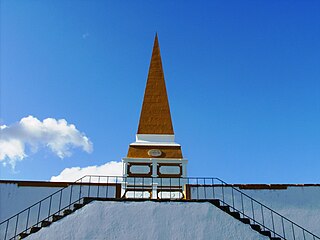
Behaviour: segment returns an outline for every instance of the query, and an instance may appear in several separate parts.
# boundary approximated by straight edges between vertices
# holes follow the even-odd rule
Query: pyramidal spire
[[[148,76],[140,118],[138,129],[138,134],[165,134],[172,135],[174,134],[171,117],[169,104],[167,94],[162,64],[159,43],[157,33],[155,37],[149,71]]]

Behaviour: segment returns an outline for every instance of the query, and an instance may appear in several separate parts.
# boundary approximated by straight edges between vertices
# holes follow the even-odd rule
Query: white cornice
[[[175,137],[174,135],[156,134],[136,134],[136,142],[130,144],[131,146],[138,145],[160,146],[180,146],[180,144],[174,142]]]
[[[125,162],[151,162],[155,161],[159,163],[168,163],[172,162],[177,163],[187,163],[188,161],[188,160],[184,158],[180,159],[176,159],[160,158],[130,158],[126,157],[121,159]]]

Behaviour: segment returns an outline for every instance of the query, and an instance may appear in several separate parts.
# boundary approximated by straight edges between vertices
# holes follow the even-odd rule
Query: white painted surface
[[[159,170],[161,174],[180,174],[180,166],[160,166]]]
[[[130,172],[134,174],[149,174],[151,170],[149,165],[131,165],[130,168]]]
[[[188,160],[186,159],[176,159],[156,158],[147,158],[149,159],[143,158],[122,158],[123,166],[124,177],[128,177],[127,168],[128,163],[151,163],[152,165],[152,177],[158,177],[157,171],[158,165],[158,163],[164,163],[177,164],[181,164],[182,166],[182,177],[186,177],[187,175],[187,166]]]
[[[182,159],[177,159],[159,158],[128,158],[126,157],[121,159],[123,160],[121,161],[126,162],[136,162],[141,163],[145,162],[150,163],[154,162],[155,163],[182,163],[187,164],[188,162],[188,160],[184,158]]]
[[[29,207],[39,201],[45,198],[61,189],[61,187],[20,187],[16,184],[0,183],[0,222],[9,218],[21,211]],[[68,187],[63,190],[61,205],[63,207],[69,204],[70,198],[70,194],[72,202],[77,200],[81,197],[88,196],[89,192],[88,186],[81,186],[81,190],[80,189],[79,184],[78,186]],[[113,186],[105,187],[107,186],[100,186],[98,191],[98,186],[90,186],[90,196],[95,197],[115,197],[115,187]],[[56,203],[58,202],[60,197],[60,193],[58,193],[53,196],[52,201],[52,212],[58,207]],[[43,214],[47,213],[49,198],[42,203],[41,210]],[[37,211],[38,209],[32,208],[32,213]],[[23,222],[21,218],[19,222]],[[81,196],[79,193],[81,192]],[[0,237],[1,240],[1,234]]]
[[[0,184],[0,222],[8,218],[22,210],[30,206],[40,200],[55,192],[61,188],[57,187],[20,187],[16,184]]]
[[[175,137],[174,135],[162,134],[136,134],[136,142],[174,142]]]
[[[158,146],[180,146],[180,144],[176,143],[175,140],[175,135],[157,134],[136,134],[136,140],[135,142],[130,144],[131,145],[146,145],[151,146],[149,145]]]
[[[243,191],[257,200],[263,203],[293,221],[306,228],[316,235],[320,236],[320,187],[290,187],[286,190],[243,190]]]
[[[62,188],[56,187],[20,187],[16,184],[8,184],[0,183],[0,208],[1,222],[15,215],[19,212],[33,205],[33,206],[27,210],[20,213],[18,217],[11,218],[11,220],[0,225],[0,239],[4,239],[5,233],[7,233],[7,239],[11,239],[15,233],[19,233],[25,230],[27,225],[29,227],[45,219],[52,214],[56,213],[59,209],[63,209],[80,198],[88,196],[106,198],[106,197],[113,198],[115,197],[115,186],[95,185],[75,185],[64,188],[62,192],[60,191],[50,197],[47,197]],[[39,200],[44,200],[39,204],[35,205]]]
[[[241,190],[259,201],[314,233],[320,236],[320,187],[315,186],[303,187],[290,187],[285,190]],[[60,188],[44,187],[18,187],[17,184],[6,184],[2,183],[0,186],[0,221],[4,220],[47,196],[53,192],[58,190]],[[167,182],[163,180],[162,185],[169,184],[172,186],[186,184],[183,181],[177,182],[177,179],[172,179],[171,183]],[[231,191],[226,189],[225,188],[226,200],[231,201]],[[206,191],[206,198],[212,198],[212,192],[209,187]],[[199,198],[204,198],[204,191],[200,188],[198,192]],[[100,189],[99,196],[106,196],[106,190],[101,188]],[[221,199],[221,189],[216,188],[215,194]],[[91,191],[92,196],[96,195],[98,190],[92,186]],[[114,193],[114,189],[108,189],[108,196],[112,196]],[[77,188],[73,188],[73,198],[75,198],[77,194]],[[239,196],[236,195],[235,203],[240,207],[239,202]],[[88,190],[85,186],[82,190],[83,195],[87,193]],[[63,195],[68,201],[69,192]],[[258,206],[254,204],[255,212],[259,211]],[[144,183],[152,185],[152,181],[148,182],[146,178]],[[197,192],[193,191],[193,197],[197,197]],[[245,207],[249,209],[250,205]],[[46,207],[45,203],[42,207]]]
[[[275,211],[320,237],[320,186],[295,186],[282,190],[272,190],[268,189],[264,190],[241,190],[241,191]],[[191,191],[191,199],[210,199],[214,198],[223,199],[228,204],[232,206],[234,204],[236,209],[242,210],[241,196],[238,192],[227,187],[222,188],[217,186],[215,188],[209,187],[193,187]],[[245,212],[248,216],[253,217],[253,212],[258,221],[262,222],[262,215],[261,206],[254,202],[252,204],[250,199],[243,196],[244,208]],[[265,224],[271,228],[275,226],[276,231],[282,233],[283,230],[281,218],[275,214],[273,214],[274,224],[272,223],[271,214],[265,207],[263,211],[265,220]],[[288,224],[288,222],[284,221],[284,227],[292,239],[293,236],[292,225]],[[295,227],[294,231],[297,239],[303,239],[303,232]],[[305,238],[309,240],[313,238]]]
[[[71,240],[75,239],[79,240],[126,239],[149,239],[166,240],[170,239],[183,240],[205,239],[216,240],[237,240],[241,239],[250,240],[266,240],[269,239],[252,230],[249,226],[244,224],[230,216],[208,203],[176,203],[132,202],[94,202],[61,220],[52,224],[50,227],[42,229],[38,232],[29,236],[27,240]]]

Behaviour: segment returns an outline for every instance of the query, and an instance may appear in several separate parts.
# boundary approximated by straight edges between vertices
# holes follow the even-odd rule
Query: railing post
[[[30,212],[30,208],[28,208],[27,218],[26,225],[26,232],[28,228],[29,218]]]
[[[117,178],[116,176],[116,182],[115,180],[116,186],[116,192],[117,190],[118,176]],[[120,188],[119,199],[121,196],[121,186]],[[117,195],[117,193],[114,194]],[[116,196],[116,198],[117,198],[117,197]]]
[[[295,240],[295,236],[294,227],[293,223],[291,223],[292,226],[293,238]]]
[[[8,239],[7,238],[7,235],[9,224],[10,219],[8,220],[7,221],[5,233],[4,240]]]
[[[39,203],[38,215],[37,218],[37,227],[39,223],[40,214],[41,208],[41,200]]]
[[[197,186],[197,200],[199,200],[199,187],[198,178],[196,178]]]
[[[158,183],[153,182],[153,176],[152,179],[152,197],[151,195],[152,199],[158,199],[157,192],[158,191],[157,188]]]
[[[181,190],[181,193],[182,197],[179,199],[183,199],[182,187],[181,184],[181,180],[179,179],[181,179],[179,176],[178,181],[178,185],[179,193]],[[180,194],[179,195],[180,197]]]
[[[88,197],[90,197],[90,193],[91,183],[91,175],[89,176],[89,180],[88,193]]]
[[[73,183],[71,186],[70,194],[69,205],[69,209],[71,204],[72,199],[73,187]],[[52,196],[51,195],[51,197],[52,197]]]
[[[106,198],[108,198],[108,194],[109,184],[109,176],[107,176],[107,181],[106,194]]]
[[[214,178],[211,179],[212,184],[213,198],[214,200],[215,198],[215,191],[214,182]]]
[[[272,224],[273,228],[274,238],[275,236],[275,228],[274,223],[273,212],[271,211]]]
[[[233,211],[235,209],[234,198],[234,193],[233,186],[231,186],[232,194],[232,203]]]
[[[206,187],[205,178],[203,178],[204,182],[203,184],[204,186],[204,198],[207,199],[206,194]]]
[[[170,181],[170,185],[169,190],[170,188],[169,192],[170,196],[170,200],[171,200],[172,192],[172,187],[171,178],[170,176],[169,183]]]
[[[283,217],[281,217],[282,223],[282,227],[284,240],[286,238],[285,235],[285,230],[284,226]]]
[[[100,175],[98,178],[98,183],[97,196],[99,199],[99,191],[100,179]]]
[[[135,182],[136,178],[134,176],[134,198],[133,196],[134,200],[136,195],[136,189],[135,191],[136,187],[135,188],[136,183],[135,185],[136,181]]]
[[[60,215],[61,208],[62,194],[62,189],[60,192],[59,206],[59,210],[58,214]]]
[[[19,214],[18,213],[17,217],[15,229],[14,238],[14,240],[17,234],[18,222],[19,218]]]
[[[222,190],[223,203],[225,206],[225,202],[224,189],[224,183],[221,182]]]
[[[49,202],[48,216],[48,221],[49,219],[51,210],[52,196],[51,194]]]
[[[122,178],[124,189],[124,193],[123,197],[126,197],[127,185],[128,184],[127,177],[123,177],[125,178]]]
[[[144,177],[142,177],[142,198],[144,198],[144,193],[145,189],[144,184]]]
[[[243,199],[243,195],[241,192],[241,199],[242,209],[242,213],[244,219],[245,216],[244,204]]]
[[[192,199],[192,195],[191,188],[189,181],[189,178],[186,178],[187,181],[185,189],[186,193],[186,198],[187,200],[191,200]]]
[[[263,206],[261,205],[260,204],[261,208],[262,220],[264,231],[265,229],[264,216],[263,210]]]
[[[79,202],[80,204],[80,201],[82,193],[82,179],[84,178],[81,178],[80,186],[79,195],[79,200],[78,198]]]
[[[255,220],[254,209],[253,205],[253,201],[251,198],[251,204],[253,217],[254,224],[256,221]]]
[[[163,190],[162,192],[163,187],[162,180],[162,176],[160,179],[160,187],[161,195],[161,199],[163,199]]]

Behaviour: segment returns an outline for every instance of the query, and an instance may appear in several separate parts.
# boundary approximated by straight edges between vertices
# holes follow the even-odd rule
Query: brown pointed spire
[[[156,33],[153,49],[145,91],[138,130],[137,134],[174,134],[170,112],[164,77],[160,52],[157,34]]]

